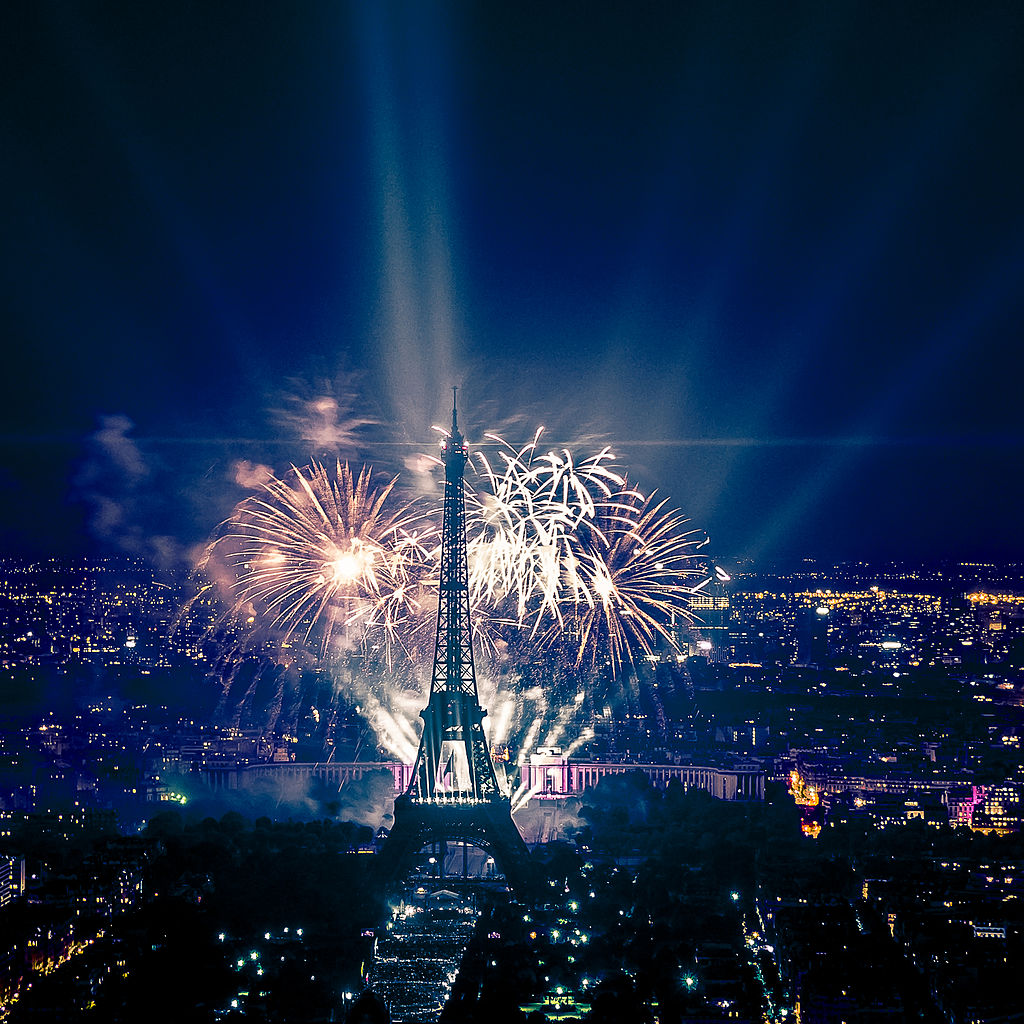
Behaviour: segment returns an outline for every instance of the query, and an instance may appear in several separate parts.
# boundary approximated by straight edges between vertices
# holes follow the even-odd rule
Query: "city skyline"
[[[672,499],[725,557],[1024,556],[1016,515],[1022,433],[1014,415],[1024,276],[1020,190],[1023,14],[1007,5],[792,8],[782,12],[742,3],[614,14],[589,7],[408,10],[331,5],[155,12],[113,2],[82,11],[17,4],[5,11],[3,319],[11,392],[0,416],[0,551],[14,555],[126,550],[157,560],[183,560],[251,489],[259,471],[336,455],[403,472],[443,419],[450,383],[464,385],[466,439],[475,446],[492,430],[521,445],[543,424],[552,445],[612,449],[638,485]]]
[[[523,896],[503,858],[464,842],[419,845],[401,878],[388,882],[387,850],[398,831],[398,798],[416,775],[413,750],[394,746],[388,723],[412,727],[424,695],[406,707],[389,672],[377,687],[367,645],[325,654],[253,631],[253,617],[224,618],[214,595],[136,558],[2,560],[0,564],[0,908],[7,952],[0,975],[0,1006],[11,1020],[151,1017],[155,989],[175,1019],[324,1020],[384,1020],[480,1020],[525,1024],[587,1013],[594,1023],[648,1019],[783,1024],[839,1007],[931,1021],[1000,1020],[1018,1004],[1024,866],[1022,724],[1024,701],[1024,564],[943,563],[935,566],[806,563],[796,571],[741,574],[694,596],[700,619],[630,667],[591,666],[581,679],[557,656],[519,661],[479,652],[478,678],[497,678],[497,693],[480,694],[490,732],[511,725],[494,758],[523,842],[522,873],[534,895]],[[455,811],[474,805],[449,792]]]

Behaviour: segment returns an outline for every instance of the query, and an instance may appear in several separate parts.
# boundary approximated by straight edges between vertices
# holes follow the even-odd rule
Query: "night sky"
[[[429,448],[459,383],[462,426],[473,444],[491,429],[522,443],[543,423],[552,444],[611,445],[641,487],[668,495],[709,533],[721,557],[1024,557],[1020,403],[1024,301],[1024,3],[450,3],[30,3],[6,3],[0,16],[0,286],[4,392],[0,410],[0,554],[125,550],[169,561],[188,553],[247,492],[250,472],[340,453],[390,470]]]

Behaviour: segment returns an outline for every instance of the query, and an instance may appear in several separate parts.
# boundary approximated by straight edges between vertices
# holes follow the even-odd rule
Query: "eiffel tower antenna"
[[[394,826],[381,854],[383,870],[393,879],[423,846],[461,840],[493,854],[512,888],[522,890],[529,886],[529,852],[511,817],[509,798],[499,787],[482,725],[485,714],[479,703],[474,664],[470,611],[464,487],[464,471],[469,452],[457,422],[457,387],[453,387],[452,427],[450,435],[440,442],[445,476],[437,623],[430,695],[422,716],[424,725],[409,790],[396,800]]]

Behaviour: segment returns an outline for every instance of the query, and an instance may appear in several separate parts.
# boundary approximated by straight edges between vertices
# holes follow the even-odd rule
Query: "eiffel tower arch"
[[[394,825],[379,856],[384,877],[391,881],[410,868],[415,853],[427,846],[461,841],[480,848],[492,855],[513,890],[522,894],[531,888],[530,853],[512,819],[509,798],[500,791],[482,724],[486,712],[480,706],[476,684],[470,615],[463,479],[469,451],[457,425],[457,410],[453,399],[451,435],[441,443],[445,481],[437,626],[430,695],[422,714],[424,725],[410,787],[395,802]]]

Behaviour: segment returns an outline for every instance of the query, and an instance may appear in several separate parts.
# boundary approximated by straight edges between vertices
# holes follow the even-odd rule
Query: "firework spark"
[[[475,604],[493,607],[512,601],[513,620],[522,623],[530,616],[549,614],[557,619],[567,591],[574,592],[579,584],[573,572],[572,537],[584,522],[595,518],[599,507],[613,501],[613,495],[625,482],[609,464],[614,458],[609,448],[578,462],[569,450],[537,454],[542,427],[530,443],[518,450],[495,435],[486,436],[499,445],[500,472],[482,452],[476,453],[483,486],[482,493],[470,490],[468,510],[471,601]]]

